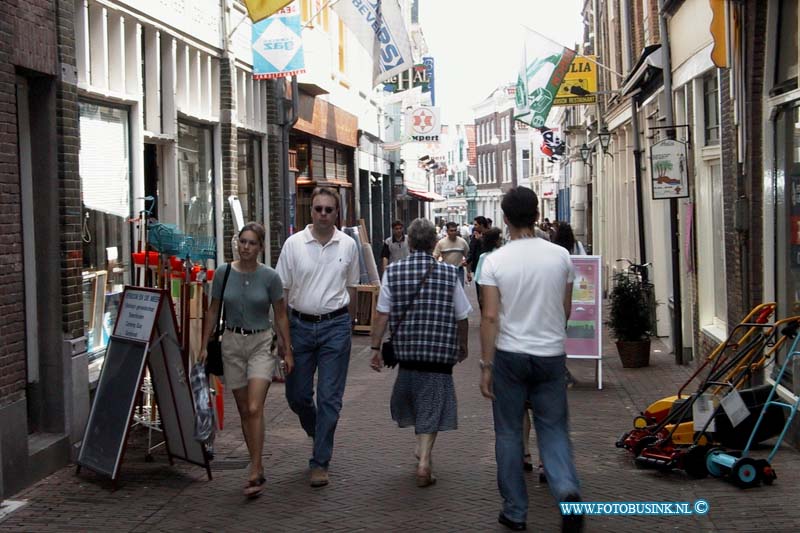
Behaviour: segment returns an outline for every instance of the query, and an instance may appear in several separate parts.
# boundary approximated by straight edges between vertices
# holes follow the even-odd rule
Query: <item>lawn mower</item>
[[[694,477],[703,477],[707,474],[705,462],[706,453],[710,445],[717,444],[732,446],[753,427],[769,392],[769,386],[742,390],[740,395],[751,414],[736,430],[718,404],[704,426],[698,432],[692,419],[692,413],[695,403],[713,388],[712,397],[740,388],[747,382],[754,372],[762,367],[791,334],[797,331],[798,317],[771,324],[760,325],[767,330],[751,336],[740,352],[720,367],[716,373],[723,380],[707,379],[695,393],[677,406],[661,423],[647,427],[644,431],[634,430],[622,444],[635,454],[637,465],[667,470],[677,468]],[[783,423],[783,413],[778,409],[769,410],[768,420],[755,435],[759,442],[778,434]],[[708,430],[713,420],[715,427],[713,433]],[[776,340],[777,331],[783,331],[783,335]],[[764,351],[765,346],[770,346],[770,350]]]
[[[717,346],[681,387],[676,395],[665,397],[652,403],[634,419],[634,428],[641,428],[661,422],[670,412],[685,401],[687,397],[683,395],[684,390],[712,363],[720,364],[721,360],[725,359],[731,351],[738,352],[739,347],[745,344],[753,334],[760,330],[760,327],[745,327],[747,323],[767,324],[776,309],[776,303],[764,303],[753,308],[743,320],[732,331],[728,338]],[[712,376],[710,372],[704,380],[717,379],[720,376]]]
[[[771,464],[787,432],[790,427],[800,405],[800,398],[791,403],[776,400],[777,389],[787,369],[792,363],[795,357],[800,356],[797,345],[800,340],[795,327],[794,336],[794,341],[784,361],[755,424],[744,448],[741,452],[727,452],[718,448],[713,448],[706,453],[705,464],[708,471],[713,477],[726,477],[742,488],[748,488],[756,486],[761,482],[770,486],[777,477],[777,475]],[[750,457],[751,446],[759,441],[759,432],[768,419],[772,408],[784,409],[788,410],[788,414],[774,446],[766,459],[757,459]]]

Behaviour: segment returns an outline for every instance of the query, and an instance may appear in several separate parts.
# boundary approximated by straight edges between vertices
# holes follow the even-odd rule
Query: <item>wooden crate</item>
[[[354,333],[360,334],[371,335],[377,312],[376,308],[380,287],[376,285],[359,285],[357,288],[356,299],[356,318],[357,322],[353,329]]]

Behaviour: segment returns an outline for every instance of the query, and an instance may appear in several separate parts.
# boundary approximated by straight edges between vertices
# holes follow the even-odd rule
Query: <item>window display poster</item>
[[[115,332],[116,336],[147,342],[149,341],[159,304],[161,294],[142,290],[128,289],[124,294],[122,304],[117,321]]]
[[[600,286],[600,256],[571,256],[575,272],[575,278],[573,286],[571,313],[567,325],[567,336],[565,344],[566,353],[571,356],[602,357],[601,342],[602,321]]]

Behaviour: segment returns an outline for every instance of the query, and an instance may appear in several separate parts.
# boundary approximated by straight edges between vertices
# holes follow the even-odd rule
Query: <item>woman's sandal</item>
[[[422,488],[427,487],[436,483],[436,477],[432,474],[432,470],[429,468],[423,470],[423,475],[418,468],[416,476],[416,481],[417,487]]]
[[[531,461],[531,454],[525,454],[524,456],[523,463],[524,471],[528,472],[532,472],[533,470],[533,465]]]
[[[246,486],[243,491],[244,495],[249,498],[253,498],[257,497],[262,493],[264,488],[263,486],[266,480],[263,475],[257,479],[253,480],[249,480]]]

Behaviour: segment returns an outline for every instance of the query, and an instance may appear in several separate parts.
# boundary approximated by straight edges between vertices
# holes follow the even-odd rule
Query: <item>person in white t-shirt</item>
[[[522,424],[526,401],[531,403],[541,458],[551,492],[558,502],[580,501],[580,486],[574,463],[568,425],[565,342],[567,320],[570,314],[574,269],[567,250],[534,235],[534,224],[538,216],[538,199],[533,191],[525,187],[514,187],[504,195],[501,205],[511,241],[487,257],[482,265],[481,280],[483,306],[481,328],[481,394],[493,400],[498,484],[504,503],[498,521],[510,529],[521,530],[525,528],[528,508],[528,498],[523,469],[523,449]],[[581,531],[583,523],[580,515],[565,515],[562,519],[562,531]]]

